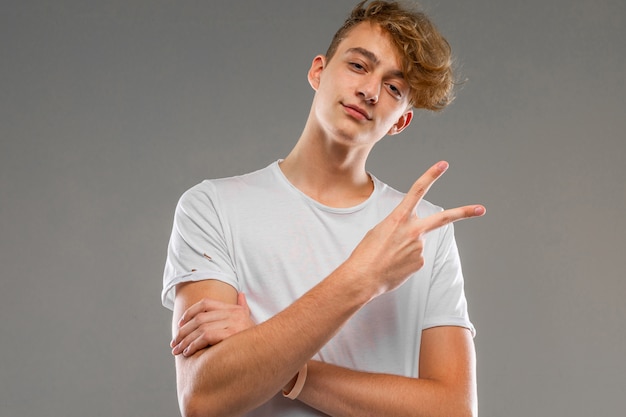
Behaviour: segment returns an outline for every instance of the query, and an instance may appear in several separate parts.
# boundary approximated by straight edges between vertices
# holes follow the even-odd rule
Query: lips
[[[348,113],[359,119],[371,120],[371,117],[369,113],[364,109],[356,105],[347,104],[343,104],[344,107]]]

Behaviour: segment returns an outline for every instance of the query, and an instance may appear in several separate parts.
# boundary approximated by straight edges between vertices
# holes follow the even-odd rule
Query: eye
[[[393,95],[399,98],[403,97],[402,96],[402,91],[398,87],[393,84],[387,84],[388,88]]]
[[[365,69],[365,67],[361,64],[357,62],[349,62],[349,65],[354,69],[357,71],[364,71]]]

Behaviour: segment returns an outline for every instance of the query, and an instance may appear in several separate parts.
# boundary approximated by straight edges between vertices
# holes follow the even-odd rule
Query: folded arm
[[[471,332],[464,328],[452,326],[441,326],[423,331],[420,358],[420,379],[394,375],[360,372],[312,360],[308,360],[308,377],[298,400],[331,416],[371,415],[418,416],[476,416],[475,354]],[[301,366],[301,359],[291,359],[292,367],[279,378],[269,380],[267,375],[276,375],[276,370],[289,367],[286,360],[293,351],[293,342],[283,343],[289,349],[281,354],[280,349],[272,350],[276,353],[264,361],[254,359],[266,349],[241,349],[248,340],[264,340],[244,329],[239,337],[226,337],[223,343],[216,335],[224,334],[220,324],[218,328],[209,326],[197,340],[213,340],[215,346],[192,353],[189,358],[177,354],[177,367],[179,379],[179,392],[184,415],[204,415],[208,410],[218,415],[228,415],[218,410],[232,402],[244,406],[241,399],[252,400],[258,393],[257,402],[248,402],[248,408],[258,406],[285,386]],[[202,374],[215,367],[209,361],[217,359],[206,356],[221,343],[227,344],[234,341],[239,345],[229,347],[238,355],[248,352],[249,358],[241,357],[240,368],[249,378],[222,379],[222,391],[210,390]],[[230,300],[238,296],[232,287],[216,281],[207,281],[188,285],[180,290],[182,294],[192,289],[196,295],[211,289],[216,296],[222,290],[230,293]],[[232,313],[226,304],[209,304],[211,312]],[[246,359],[251,359],[253,364],[262,366],[245,367]],[[193,327],[201,325],[203,320],[191,320]],[[227,327],[234,328],[240,320],[232,320]],[[227,410],[235,415],[240,413],[231,405]],[[233,373],[232,368],[223,368],[226,373]],[[219,313],[209,317],[220,317]],[[214,378],[220,374],[212,372]],[[212,400],[219,402],[219,407]]]
[[[307,380],[298,400],[331,416],[410,416],[414,417],[447,416],[469,417],[477,415],[474,347],[470,331],[460,327],[438,327],[423,331],[420,358],[420,379],[384,374],[359,372],[316,361],[309,361]]]

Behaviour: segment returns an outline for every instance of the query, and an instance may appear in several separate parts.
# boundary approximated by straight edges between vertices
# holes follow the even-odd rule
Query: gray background
[[[305,74],[313,55],[322,52],[354,1],[61,1],[3,1],[0,16],[0,416],[177,416],[173,361],[169,353],[170,313],[160,305],[161,276],[175,203],[184,190],[205,178],[232,175],[260,168],[287,154],[301,131],[312,96]],[[626,4],[623,0],[481,1],[422,1],[423,5],[453,45],[464,80],[455,103],[442,114],[419,113],[408,132],[377,145],[368,167],[377,176],[403,191],[432,163],[445,158],[452,167],[430,192],[428,199],[446,207],[481,201],[489,208],[487,217],[458,224],[457,231],[466,277],[466,290],[477,335],[480,406],[482,416],[623,416],[626,395],[624,250],[626,194],[626,104]]]

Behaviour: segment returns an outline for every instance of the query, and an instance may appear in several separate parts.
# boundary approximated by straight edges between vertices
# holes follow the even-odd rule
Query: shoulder
[[[179,207],[186,207],[191,208],[215,204],[222,199],[232,197],[242,198],[246,196],[245,189],[252,189],[272,184],[273,168],[273,164],[253,172],[235,176],[204,180],[185,191],[179,199]]]

